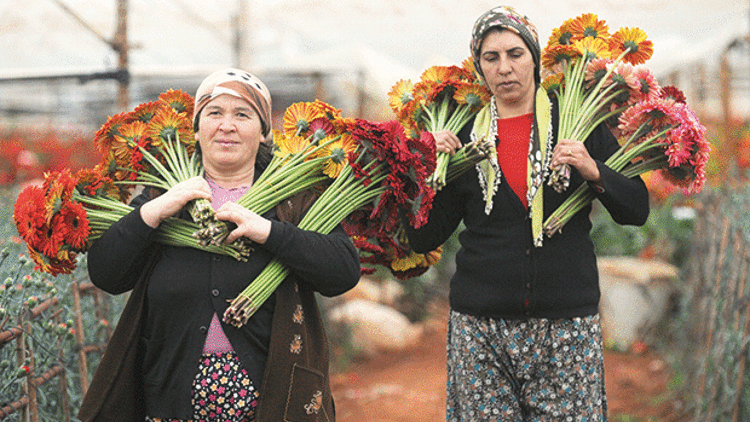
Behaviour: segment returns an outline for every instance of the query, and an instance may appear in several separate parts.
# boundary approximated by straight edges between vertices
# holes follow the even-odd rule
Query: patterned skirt
[[[199,366],[199,371],[193,383],[192,395],[193,419],[185,420],[146,417],[145,422],[249,422],[255,420],[255,412],[258,402],[258,393],[246,370],[242,368],[238,357],[232,352],[227,353],[207,354],[202,356]]]

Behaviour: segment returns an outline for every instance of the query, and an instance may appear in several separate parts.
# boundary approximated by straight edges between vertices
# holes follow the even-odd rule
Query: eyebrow
[[[236,111],[249,112],[254,110],[250,107],[241,106],[232,108],[233,111]],[[213,104],[215,105],[208,105],[204,108],[207,110],[225,110],[225,108],[221,106],[217,105]]]

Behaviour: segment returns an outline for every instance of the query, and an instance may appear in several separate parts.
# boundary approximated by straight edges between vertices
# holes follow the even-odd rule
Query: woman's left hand
[[[271,230],[271,221],[244,207],[233,202],[225,202],[216,212],[217,219],[225,221],[230,221],[238,226],[228,236],[224,242],[231,243],[235,240],[243,236],[259,244],[264,244],[268,238]]]
[[[582,141],[561,139],[556,146],[553,151],[551,166],[555,168],[563,164],[568,164],[576,168],[586,181],[597,182],[600,180],[600,173],[596,163],[590,155]]]

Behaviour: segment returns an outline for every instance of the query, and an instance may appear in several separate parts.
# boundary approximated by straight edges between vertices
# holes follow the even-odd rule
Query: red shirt
[[[533,113],[504,119],[497,119],[497,144],[498,162],[507,182],[526,208],[528,208],[527,195],[528,188],[527,183],[527,171],[531,129],[533,121]]]

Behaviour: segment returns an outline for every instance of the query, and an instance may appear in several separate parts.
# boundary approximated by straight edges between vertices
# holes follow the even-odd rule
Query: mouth
[[[517,84],[515,81],[505,81],[507,82],[502,82],[498,83],[498,86],[504,89],[508,89],[511,88]]]

